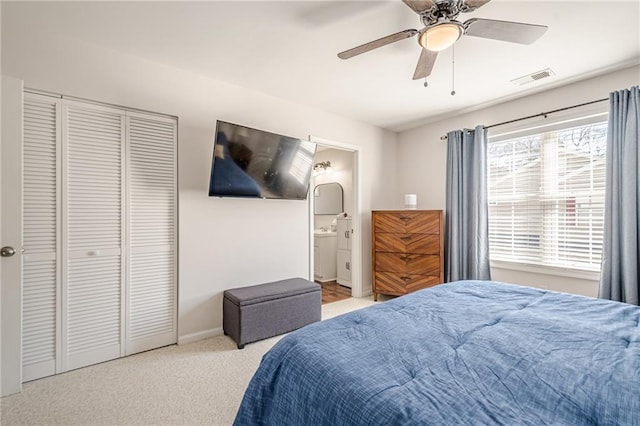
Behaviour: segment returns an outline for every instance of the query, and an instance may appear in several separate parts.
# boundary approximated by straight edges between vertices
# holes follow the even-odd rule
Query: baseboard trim
[[[223,334],[223,328],[221,327],[211,329],[197,332],[178,337],[178,345],[181,345],[191,343],[211,337],[217,336]]]

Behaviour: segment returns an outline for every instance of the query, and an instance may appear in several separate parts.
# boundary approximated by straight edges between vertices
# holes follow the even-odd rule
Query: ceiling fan
[[[460,13],[473,12],[491,0],[401,0],[409,7],[420,16],[421,20],[425,27],[421,30],[409,29],[384,37],[342,52],[338,53],[339,58],[346,59],[395,42],[418,35],[418,42],[422,49],[413,77],[414,80],[424,78],[430,75],[439,51],[443,50],[451,46],[463,35],[486,38],[524,44],[531,44],[546,32],[548,26],[507,21],[473,18],[461,23],[456,19]]]

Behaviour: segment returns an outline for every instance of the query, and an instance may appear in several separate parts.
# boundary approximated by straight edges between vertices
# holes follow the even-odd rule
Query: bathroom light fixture
[[[333,171],[330,161],[325,161],[314,164],[313,171],[314,171],[313,175],[320,175],[329,173]]]
[[[464,31],[462,25],[456,21],[445,21],[430,27],[419,36],[419,44],[428,50],[438,52],[443,50],[453,45],[460,37]]]

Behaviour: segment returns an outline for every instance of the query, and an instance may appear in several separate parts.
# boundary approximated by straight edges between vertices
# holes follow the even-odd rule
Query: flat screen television
[[[228,197],[243,197],[277,199],[292,199],[303,200],[307,197],[310,178],[317,144],[296,138],[276,134],[218,120],[217,123],[209,190],[209,196]]]

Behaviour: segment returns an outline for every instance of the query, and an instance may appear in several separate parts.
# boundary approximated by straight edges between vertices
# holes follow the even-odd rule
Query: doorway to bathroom
[[[353,296],[357,297],[361,296],[360,267],[360,256],[359,219],[358,185],[357,172],[358,152],[356,148],[333,142],[311,138],[318,145],[314,161],[314,170],[310,187],[310,230],[312,231],[310,253],[311,277],[322,286],[323,303],[330,303],[342,300]]]

